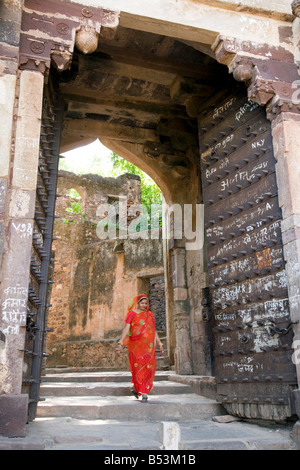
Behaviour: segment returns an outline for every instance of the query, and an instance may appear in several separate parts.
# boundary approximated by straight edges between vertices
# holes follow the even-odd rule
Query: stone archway
[[[186,109],[186,101],[192,110],[194,100],[197,107],[214,94],[221,85],[220,80],[227,81],[227,70],[201,52],[173,38],[123,27],[119,27],[113,38],[100,40],[99,50],[90,57],[77,53],[74,68],[58,77],[59,89],[66,103],[61,150],[79,145],[87,139],[99,138],[103,144],[139,167],[151,176],[160,187],[169,206],[178,204],[183,215],[184,204],[194,204],[201,203],[199,180],[198,136],[196,115],[191,116]],[[186,265],[185,240],[165,241],[165,264],[167,283],[167,300],[169,341],[171,362],[175,354],[177,373],[193,374],[192,351],[190,336],[190,311],[186,270],[192,270]],[[194,372],[208,375],[207,365],[211,361],[199,351],[194,354],[202,358]],[[198,264],[193,273],[203,270],[202,253],[197,253],[192,264]],[[200,320],[201,296],[199,300],[193,304],[193,309],[197,309]],[[194,68],[194,62],[200,64],[197,72]],[[202,287],[205,287],[205,276],[202,276]],[[173,266],[179,274],[172,274]],[[200,350],[203,346],[196,341]]]
[[[98,122],[80,123],[80,112],[94,111],[92,119],[97,122],[97,104],[83,109],[77,104],[72,103],[69,111],[79,113],[74,117],[67,115],[64,130],[69,145],[73,135],[82,133],[81,138],[88,136],[98,136],[104,133],[104,142],[118,153],[151,173],[165,191],[168,204],[194,204],[201,202],[201,189],[196,176],[198,167],[192,149],[197,145],[192,122],[205,107],[209,110],[209,97],[213,106],[216,93],[235,86],[228,80],[226,84],[216,84],[210,89],[203,77],[188,76],[182,77],[177,72],[170,88],[170,94],[172,101],[184,106],[189,122],[185,118],[177,119],[170,117],[158,120],[155,129],[158,136],[150,132],[144,134],[145,128],[135,121],[135,128],[139,130],[138,143],[129,132],[127,137],[120,137],[122,130],[117,128],[117,136],[111,128],[107,129]],[[243,36],[232,38],[219,35],[212,48],[217,62],[227,65],[235,80],[245,82],[248,88],[248,97],[260,105],[268,105],[270,120],[285,108],[296,114],[299,108],[292,101],[293,86],[297,77],[297,70],[289,42],[289,36],[286,30],[285,42],[286,47],[258,42],[259,38],[254,41],[245,40]],[[190,374],[200,370],[202,374],[211,373],[212,369],[209,347],[210,337],[204,334],[198,350],[192,332],[197,330],[196,338],[204,327],[195,322],[195,311],[200,308],[203,316],[203,309],[200,305],[204,299],[204,293],[198,294],[198,302],[191,306],[191,296],[188,289],[191,278],[188,273],[199,269],[197,281],[202,291],[207,287],[204,278],[205,271],[201,252],[197,254],[199,263],[189,259],[184,242],[171,241],[165,248],[167,254],[166,271],[173,274],[168,291],[170,300],[169,309],[172,313],[170,321],[174,334],[176,372],[183,374]],[[122,48],[111,44],[100,45],[99,50],[116,62],[124,60],[127,43],[127,39],[122,56]],[[268,21],[255,20],[251,33],[261,31],[266,38]],[[147,50],[147,40],[143,45],[142,34],[135,31],[130,34],[139,38],[141,49]],[[189,144],[185,141],[182,148],[182,142],[174,142],[173,136],[188,136]],[[76,80],[82,87],[85,79],[78,73]],[[193,49],[200,51],[199,58],[205,47],[193,44]],[[131,62],[136,66],[135,50],[131,50]],[[171,152],[164,155],[166,141],[171,147]],[[83,70],[88,74],[88,61],[84,60]],[[211,62],[211,79],[216,71]],[[279,36],[283,37],[282,26],[278,26]],[[93,71],[97,70],[97,58],[93,64]],[[73,81],[73,93],[78,97],[76,88]],[[188,193],[184,187],[188,181],[190,185]],[[113,71],[118,76],[122,76],[123,71]],[[199,355],[203,356],[203,361],[196,362]],[[97,90],[97,78],[92,87]],[[167,37],[169,50],[171,38]],[[107,116],[101,110],[98,115]],[[147,33],[149,37],[153,40],[154,35]],[[93,93],[89,92],[88,97],[92,99]],[[287,66],[282,70],[283,61]],[[247,19],[243,18],[244,22],[249,25]],[[186,165],[187,158],[191,164]],[[222,75],[222,67],[218,71]],[[100,56],[98,67],[102,60]],[[165,40],[159,36],[161,42]],[[268,57],[268,66],[265,62]],[[168,174],[163,173],[165,168]],[[278,171],[279,180],[281,175]]]
[[[130,161],[136,163],[154,177],[163,190],[168,204],[187,204],[201,201],[200,188],[197,182],[197,153],[193,155],[193,148],[197,146],[193,121],[204,106],[209,106],[209,97],[231,85],[229,80],[225,87],[226,75],[224,69],[216,67],[213,61],[205,63],[206,73],[197,74],[186,66],[184,79],[177,60],[173,69],[165,51],[174,53],[174,29],[162,19],[156,22],[167,35],[157,34],[158,30],[153,21],[150,33],[141,19],[137,26],[131,28],[133,19],[138,18],[133,14],[120,23],[114,37],[100,39],[99,48],[92,62],[79,54],[77,76],[61,87],[69,107],[67,111],[64,127],[64,137],[67,145],[91,137],[101,136],[105,144]],[[273,110],[281,103],[291,102],[292,86],[297,76],[291,41],[291,29],[283,24],[283,16],[278,13],[277,17],[270,20],[266,11],[256,18],[227,11],[217,12],[228,20],[221,22],[223,30],[214,31],[215,21],[206,17],[206,30],[200,27],[206,7],[203,7],[199,28],[199,42],[189,42],[181,28],[176,34],[176,42],[179,34],[181,45],[189,46],[184,51],[199,51],[198,57],[215,58],[217,62],[227,66],[235,79],[247,83],[249,98],[263,105],[270,104]],[[146,84],[145,69],[155,71],[156,77],[152,79],[152,84],[164,79],[163,86],[171,79],[165,75],[158,77],[163,56],[168,74],[174,74],[170,88],[171,101],[185,109],[186,117],[172,117],[172,108],[164,101],[164,111],[155,109],[160,116],[155,126],[145,127],[138,112],[151,123],[151,118],[141,106],[141,102],[135,104],[135,114],[129,104],[125,88],[136,98],[133,88],[141,83]],[[193,355],[188,344],[190,320],[190,309],[187,291],[187,277],[175,276],[169,290],[176,294],[172,302],[172,310],[177,312],[177,332],[182,331],[185,338],[182,353],[184,357]],[[186,264],[184,243],[166,247],[168,253],[171,249],[173,262],[177,267],[177,272],[195,271],[195,267]],[[113,83],[110,88],[106,88],[112,96],[127,97],[126,105],[111,99],[109,103],[101,101],[101,87],[107,87],[106,79],[108,77],[124,77],[120,88]],[[177,372],[190,373],[194,370],[188,359],[183,367],[179,358]],[[234,38],[229,36],[228,23],[232,25],[237,20],[240,25]],[[182,142],[174,142],[175,135],[185,140],[183,148]],[[222,85],[214,80],[216,73],[220,74]],[[157,53],[151,55],[148,51],[149,45]],[[115,126],[111,125],[113,112],[115,115]],[[162,119],[161,114],[165,114],[168,107],[169,115]],[[188,192],[183,188],[189,180]],[[160,101],[165,100],[161,89]],[[282,60],[287,65],[283,71]],[[101,76],[96,74],[101,68]],[[87,79],[91,85],[88,90]],[[131,134],[134,127],[135,137]],[[142,59],[137,56],[140,51]],[[206,288],[205,281],[201,287]],[[206,83],[209,78],[210,86]],[[187,136],[190,141],[187,145]]]
[[[293,179],[294,165],[292,157],[299,146],[299,109],[292,98],[294,83],[298,76],[294,61],[297,38],[297,26],[292,30],[294,18],[284,4],[278,2],[275,13],[263,4],[255,11],[249,0],[242,8],[225,1],[211,4],[190,2],[183,4],[170,0],[153,11],[153,5],[114,2],[111,10],[91,6],[72,2],[47,1],[47,11],[41,11],[34,1],[28,0],[18,8],[23,20],[20,36],[20,53],[17,73],[15,49],[7,44],[3,61],[4,83],[11,96],[15,94],[18,106],[15,113],[18,118],[13,121],[14,99],[4,105],[4,111],[12,118],[6,133],[9,142],[13,135],[15,144],[9,152],[5,148],[2,166],[5,186],[3,194],[3,216],[8,248],[2,257],[2,283],[1,304],[5,303],[13,280],[23,294],[28,291],[31,240],[22,238],[24,255],[22,261],[15,254],[12,241],[18,244],[18,235],[12,229],[24,221],[32,224],[38,156],[38,146],[44,79],[48,74],[51,60],[59,75],[76,72],[76,66],[89,61],[83,53],[94,51],[77,42],[80,53],[73,55],[76,31],[83,32],[91,40],[105,44],[113,38],[118,25],[123,29],[161,37],[159,52],[150,66],[152,80],[158,63],[168,75],[170,63],[160,59],[174,46],[174,41],[194,52],[198,51],[202,60],[201,77],[193,74],[182,81],[176,77],[172,82],[172,98],[178,99],[180,108],[159,122],[160,148],[158,153],[153,128],[140,132],[140,145],[148,144],[143,156],[135,141],[128,131],[115,148],[133,159],[139,156],[140,163],[151,172],[155,161],[161,159],[154,176],[165,191],[167,202],[179,204],[201,202],[201,187],[197,184],[198,168],[193,150],[196,143],[192,120],[197,118],[202,103],[208,100],[205,79],[209,81],[208,88],[212,85],[212,78],[223,85],[228,73],[209,58],[227,66],[236,79],[245,81],[249,90],[249,98],[268,106],[273,127],[274,145],[278,162],[279,193],[284,211],[284,232],[290,296],[297,301],[298,283],[298,218],[297,180]],[[188,296],[191,285],[190,274],[199,272],[197,288],[199,292],[206,287],[202,253],[197,254],[198,263],[191,261],[185,252],[185,245],[174,241],[166,247],[169,257],[166,263],[168,276],[171,277],[172,266],[179,266],[183,276],[176,276],[170,281],[169,300],[176,321],[177,347],[181,338],[188,338],[190,343],[177,350],[177,371],[184,373],[192,373],[191,311]],[[22,347],[24,331],[15,331],[5,337],[4,367],[1,373],[1,381],[6,385],[3,393],[21,396],[23,356],[13,351]],[[93,103],[86,101],[79,107],[70,108],[71,118],[64,130],[77,138],[76,144],[88,140],[92,125],[88,126],[87,132],[78,131],[74,123],[79,124],[82,107]],[[106,125],[106,136],[103,132],[103,120],[100,128],[94,128],[98,138],[101,133],[110,145],[112,140],[111,127]],[[102,50],[101,60],[106,61],[108,56],[119,57],[119,49]],[[192,316],[202,311],[200,294]],[[298,303],[295,301],[292,316],[294,321],[298,320]],[[198,370],[207,371],[207,358],[203,358]],[[95,114],[89,106],[90,124],[96,124]],[[185,78],[186,70],[177,62],[176,74],[180,69]],[[132,61],[142,58],[136,52],[128,58]],[[56,18],[45,27],[46,15]],[[25,311],[21,311],[20,325],[23,329]],[[131,83],[125,81],[122,89],[129,91]],[[128,114],[122,116],[129,132]],[[1,331],[7,327],[6,320],[2,318]],[[70,67],[73,59],[73,72],[62,72]],[[299,326],[294,326],[296,337],[299,338]],[[190,72],[199,72],[194,62]],[[138,72],[148,70],[143,62]],[[26,171],[22,170],[25,162],[30,163]],[[218,85],[212,92],[213,98],[219,89]],[[156,105],[155,112],[160,117],[160,109]],[[18,271],[15,267],[21,263],[23,268]],[[181,138],[174,142],[174,133]],[[284,171],[288,178],[282,182]],[[112,11],[120,5],[120,12]],[[78,63],[73,58],[81,56]],[[10,167],[12,178],[8,178]],[[196,186],[190,184],[191,177]],[[178,111],[184,111],[184,118]],[[22,199],[22,205],[15,206]],[[147,123],[147,115],[142,119]],[[116,127],[120,135],[122,129]]]

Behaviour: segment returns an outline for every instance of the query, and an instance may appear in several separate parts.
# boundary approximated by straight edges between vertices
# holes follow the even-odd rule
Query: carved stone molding
[[[68,50],[64,50],[64,49],[61,45],[59,48],[55,48],[52,52],[51,55],[51,59],[52,63],[58,71],[68,70],[71,66],[73,57],[72,53]]]
[[[300,93],[297,93],[300,83],[297,66],[294,60],[294,56],[287,50],[282,47],[272,48],[265,44],[256,44],[252,42],[240,41],[234,38],[228,38],[220,36],[215,48],[216,57],[219,62],[228,66],[229,70],[237,81],[244,82],[248,88],[248,98],[262,106],[267,106],[269,119],[273,119],[281,112],[286,111],[296,113],[300,113]]]
[[[119,12],[107,10],[100,8],[91,8],[69,1],[49,0],[42,2],[35,0],[25,0],[23,10],[20,41],[19,68],[39,71],[47,75],[52,62],[59,72],[71,67],[72,59],[76,40],[77,49],[86,54],[94,52],[97,48],[101,28],[114,31],[118,25]]]

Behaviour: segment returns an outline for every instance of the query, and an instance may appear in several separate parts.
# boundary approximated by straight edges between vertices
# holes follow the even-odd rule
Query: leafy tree
[[[140,176],[141,182],[141,200],[142,204],[146,206],[149,214],[151,210],[151,205],[162,205],[162,195],[161,191],[153,180],[145,173],[140,169],[131,163],[114,153],[112,153],[111,158],[113,163],[112,176],[119,176],[125,173],[134,174]]]

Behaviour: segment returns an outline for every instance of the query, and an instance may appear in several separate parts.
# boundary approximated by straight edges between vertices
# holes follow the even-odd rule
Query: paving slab
[[[276,425],[262,426],[258,424],[250,423],[244,420],[221,423],[211,420],[207,420],[199,423],[185,422],[180,423],[182,441],[186,450],[292,450],[294,445],[291,437],[292,425]]]
[[[160,434],[160,422],[144,422],[138,421],[130,422],[115,420],[92,420],[76,419],[68,417],[50,418],[38,418],[28,425],[27,436],[23,439],[16,439],[0,438],[0,450],[83,450],[128,451],[151,450],[156,451],[163,450]],[[293,450],[294,446],[291,437],[291,426],[262,426],[244,421],[227,423],[218,423],[211,420],[177,422],[180,428],[181,438],[180,451],[227,450]]]

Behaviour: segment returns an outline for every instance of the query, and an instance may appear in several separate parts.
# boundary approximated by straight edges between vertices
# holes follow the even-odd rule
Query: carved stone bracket
[[[78,50],[86,54],[94,52],[97,48],[101,27],[105,31],[109,30],[114,31],[118,25],[119,17],[119,12],[107,10],[100,8],[92,8],[69,1],[49,0],[42,2],[35,0],[25,0],[24,4],[21,29],[20,42],[19,68],[39,71],[47,75],[51,62],[60,72],[71,67],[75,43]]]
[[[293,0],[292,5],[292,11],[294,15],[294,16],[299,17],[300,17],[300,0]]]
[[[95,52],[98,46],[99,34],[94,27],[86,25],[81,25],[79,30],[76,33],[76,46],[79,50],[85,54],[89,54],[90,53]]]
[[[220,36],[215,46],[215,51],[216,57],[219,62],[228,66],[229,70],[237,81],[244,82],[248,88],[248,98],[262,106],[267,105],[268,116],[271,120],[283,111],[298,113],[300,112],[300,93],[297,93],[297,85],[300,89],[300,83],[297,66],[292,53],[282,47],[273,48],[265,44],[256,44],[252,42],[240,41],[234,38],[228,38]]]

